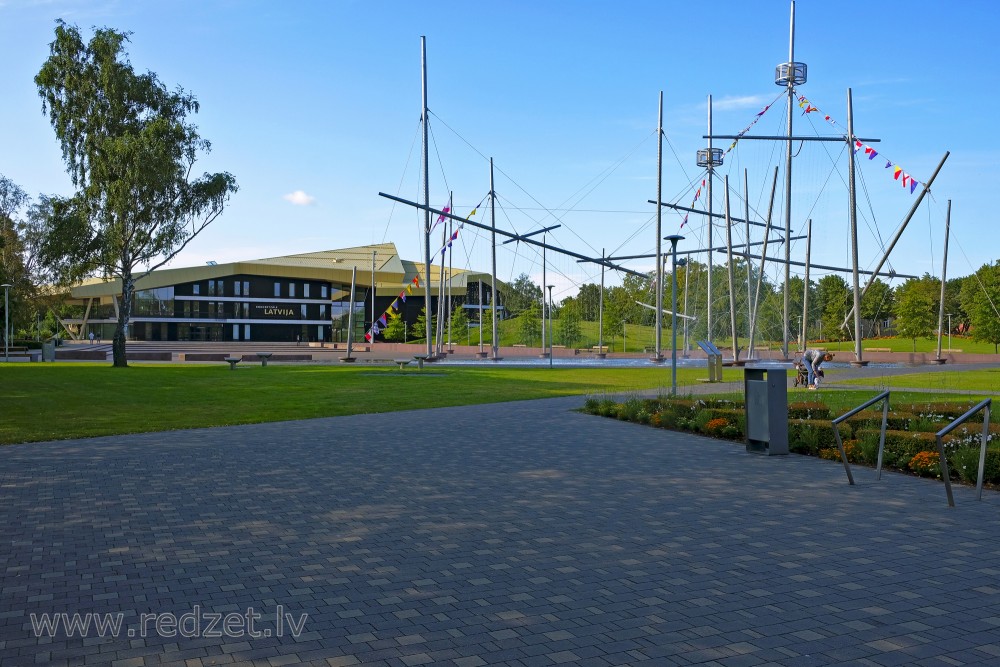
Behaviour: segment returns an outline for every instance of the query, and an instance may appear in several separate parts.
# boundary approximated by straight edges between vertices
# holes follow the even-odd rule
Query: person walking
[[[802,359],[802,364],[806,367],[807,375],[808,389],[816,390],[817,386],[817,380],[821,365],[826,361],[832,360],[833,355],[829,353],[825,353],[819,350],[813,349],[807,349],[804,353]]]
[[[89,334],[89,335],[90,344],[93,345],[94,344],[95,336],[94,332],[92,330]]]

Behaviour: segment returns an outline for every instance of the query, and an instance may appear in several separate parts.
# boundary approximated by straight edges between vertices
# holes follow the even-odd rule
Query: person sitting
[[[823,362],[832,360],[833,355],[829,353],[825,353],[819,350],[813,349],[809,349],[804,352],[802,359],[802,364],[806,367],[807,375],[808,388],[815,390],[820,371],[820,367]]]

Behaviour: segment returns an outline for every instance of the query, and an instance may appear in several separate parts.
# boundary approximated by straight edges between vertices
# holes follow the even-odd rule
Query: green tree
[[[510,316],[517,316],[535,304],[542,304],[542,289],[532,281],[528,274],[522,272],[514,281],[506,291],[504,305],[507,312]]]
[[[600,293],[601,289],[599,285],[590,283],[582,284],[575,299],[578,305],[578,310],[579,318],[585,321],[597,321],[599,317],[600,301]]]
[[[388,342],[405,342],[407,335],[407,330],[405,321],[401,315],[390,318],[382,332],[383,339]]]
[[[415,335],[415,339],[419,339],[426,334],[427,329],[426,328],[426,307],[421,309],[419,314],[410,330]],[[435,331],[436,319],[432,314],[430,327],[432,332]]]
[[[895,295],[891,287],[880,279],[876,277],[862,297],[861,302],[861,317],[872,322],[872,335],[881,336],[881,322],[894,312],[895,300]]]
[[[985,264],[972,275],[967,277],[962,286],[960,296],[962,307],[969,319],[971,336],[974,340],[994,343],[996,353],[1000,342],[1000,285],[1000,262],[992,264]]]
[[[576,304],[564,304],[559,313],[559,318],[557,322],[557,337],[562,343],[568,347],[574,347],[576,343],[581,337],[581,332],[580,319]]]
[[[58,21],[49,56],[34,80],[62,149],[63,157],[76,192],[70,199],[54,199],[49,226],[49,257],[62,259],[60,279],[69,282],[96,272],[122,280],[121,304],[113,344],[114,366],[126,367],[126,338],[136,281],[174,258],[186,245],[220,215],[237,186],[233,176],[224,172],[191,178],[199,154],[210,152],[210,145],[186,118],[200,109],[196,98],[182,89],[169,90],[152,71],[137,75],[129,61],[125,46],[130,34],[100,28],[86,45],[77,27]]]
[[[541,308],[539,304],[533,304],[520,314],[518,325],[518,336],[521,343],[532,347],[541,334]]]
[[[913,340],[913,351],[916,352],[916,338],[931,338],[936,330],[940,281],[925,274],[922,278],[910,279],[896,289],[894,314],[895,318],[895,328],[899,336]]]
[[[844,329],[842,325],[851,303],[851,291],[844,279],[840,275],[831,274],[820,279],[817,286],[817,299],[822,315],[821,336],[828,340],[844,340]]]
[[[451,320],[451,329],[450,338],[453,343],[466,344],[469,340],[469,320],[466,314],[466,309],[460,305],[453,309]]]

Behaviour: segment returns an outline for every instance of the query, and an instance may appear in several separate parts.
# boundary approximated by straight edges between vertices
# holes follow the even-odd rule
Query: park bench
[[[230,364],[230,370],[235,370],[236,364],[242,361],[242,357],[228,356],[222,359]]]
[[[272,352],[256,352],[256,356],[260,359],[262,367],[266,367],[268,359],[272,356]]]
[[[399,365],[399,369],[402,371],[406,365],[407,365],[413,360],[408,358],[398,358],[393,360],[393,362]]]

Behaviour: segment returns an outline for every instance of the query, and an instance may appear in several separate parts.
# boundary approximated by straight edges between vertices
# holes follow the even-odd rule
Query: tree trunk
[[[131,272],[123,273],[122,280],[123,288],[118,313],[118,319],[113,340],[113,367],[127,367],[126,344],[126,335],[130,319],[134,282]]]

